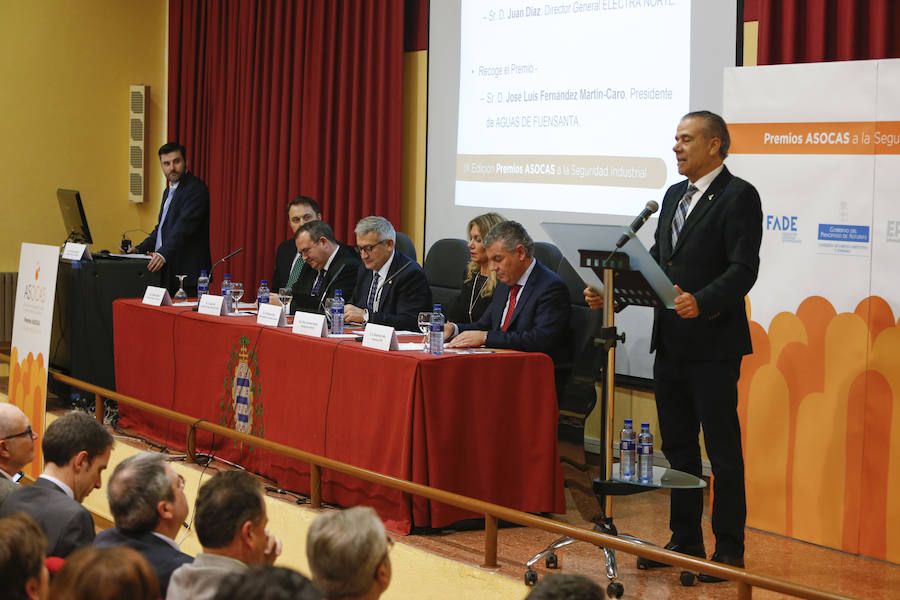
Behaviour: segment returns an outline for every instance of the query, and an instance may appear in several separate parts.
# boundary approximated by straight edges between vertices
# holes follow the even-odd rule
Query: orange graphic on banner
[[[46,396],[47,374],[43,356],[40,352],[36,358],[30,353],[19,363],[19,349],[13,345],[10,355],[9,401],[23,411],[30,421],[34,432],[40,436],[43,432],[44,400]],[[40,442],[35,443],[34,459],[26,469],[26,473],[36,479],[41,472]]]
[[[728,123],[731,141],[731,154],[850,154],[855,155],[900,154],[900,121],[881,121],[873,122],[749,123]]]

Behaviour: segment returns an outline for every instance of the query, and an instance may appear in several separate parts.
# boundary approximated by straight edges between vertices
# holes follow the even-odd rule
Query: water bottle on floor
[[[330,333],[334,335],[344,334],[344,309],[345,303],[343,298],[341,289],[335,289],[330,309],[331,313],[331,320]]]
[[[633,426],[632,419],[624,419],[624,426],[620,434],[620,450],[619,477],[625,479],[633,479],[636,474],[636,435]]]
[[[434,304],[430,324],[429,347],[429,353],[433,355],[439,355],[443,353],[444,341],[444,326],[445,320],[442,311],[442,304]]]
[[[641,482],[649,483],[653,481],[654,447],[653,449],[654,440],[653,436],[650,432],[649,423],[641,423],[641,431],[638,437],[638,476]]]

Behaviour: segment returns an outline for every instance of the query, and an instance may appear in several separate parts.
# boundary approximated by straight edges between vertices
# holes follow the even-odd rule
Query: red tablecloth
[[[210,422],[236,427],[235,388],[249,400],[248,431],[264,438],[400,478],[530,512],[565,511],[557,444],[557,409],[551,360],[543,354],[507,353],[429,356],[418,352],[385,352],[364,348],[356,341],[311,338],[292,334],[289,329],[258,326],[254,317],[208,317],[183,308],[144,306],[137,300],[118,300],[113,304],[117,391]],[[323,474],[323,501],[346,506],[362,504],[374,507],[390,529],[407,534],[412,527],[442,527],[462,519],[480,516],[440,503],[432,502],[326,470]],[[309,493],[308,469],[306,464],[200,433],[197,447],[276,480],[281,488]],[[120,404],[121,424],[173,447],[184,448],[187,429]]]

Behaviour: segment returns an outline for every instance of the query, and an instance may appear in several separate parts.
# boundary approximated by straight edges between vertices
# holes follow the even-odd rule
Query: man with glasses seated
[[[305,262],[308,268],[304,268],[293,288],[293,299],[291,303],[291,312],[301,311],[305,312],[324,313],[324,299],[333,296],[336,289],[341,290],[344,298],[352,298],[358,272],[361,261],[356,252],[350,247],[336,241],[332,228],[323,221],[311,221],[301,226],[294,235],[297,251]]]
[[[374,600],[380,597],[390,584],[392,571],[389,553],[394,543],[386,534],[383,524],[372,508],[360,506],[344,510],[324,512],[314,520],[308,531],[306,549],[313,584],[321,591],[325,598],[357,599]]]
[[[38,437],[33,431],[26,415],[17,407],[10,403],[0,403],[0,505],[5,500],[7,496],[17,489],[18,485],[14,479],[25,465],[32,461],[34,453],[34,442]]]
[[[414,331],[418,330],[417,317],[419,312],[432,310],[432,294],[423,270],[416,262],[394,249],[396,238],[395,229],[387,219],[379,216],[369,216],[360,220],[355,229],[357,245],[363,265],[358,272],[354,294],[350,303],[345,306],[345,321],[349,323],[372,323],[390,326],[399,330]]]
[[[184,480],[168,463],[162,454],[144,452],[127,458],[118,464],[108,482],[107,491],[109,506],[116,526],[101,532],[94,541],[94,545],[100,547],[127,546],[139,552],[150,564],[159,579],[161,596],[165,597],[170,577],[173,571],[183,564],[192,562],[194,558],[182,552],[175,540],[189,512],[188,504],[184,491]]]

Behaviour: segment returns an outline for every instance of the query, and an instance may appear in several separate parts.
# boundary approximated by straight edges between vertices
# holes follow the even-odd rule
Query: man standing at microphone
[[[176,142],[169,142],[160,147],[158,152],[162,169],[167,180],[167,187],[163,194],[158,223],[148,237],[136,247],[132,247],[128,252],[147,253],[152,256],[147,269],[154,273],[166,267],[166,285],[172,295],[179,288],[176,275],[185,275],[184,288],[189,297],[196,296],[197,280],[201,270],[209,270],[211,263],[209,244],[209,191],[204,182],[187,170],[185,147]]]
[[[762,231],[762,214],[759,194],[751,184],[732,175],[723,163],[731,143],[725,120],[712,112],[700,111],[685,114],[677,128],[674,148],[679,173],[688,178],[670,187],[665,194],[651,254],[678,290],[674,309],[656,309],[650,351],[655,349],[654,386],[663,451],[672,468],[701,476],[701,454],[698,440],[701,424],[714,478],[712,527],[716,540],[712,561],[743,567],[746,506],[740,426],[737,413],[737,386],[743,356],[753,352],[744,298],[757,279]],[[705,559],[701,521],[703,506],[702,489],[671,491],[670,528],[673,536],[665,548]],[[590,305],[595,309],[603,302],[594,290],[584,290]],[[643,559],[640,565],[651,569],[668,565]],[[723,581],[717,577],[701,574],[698,579],[707,582]]]

